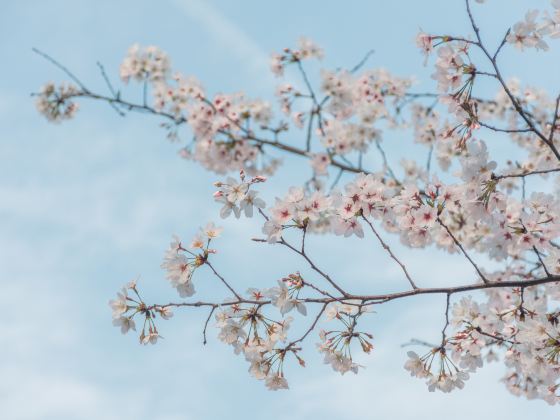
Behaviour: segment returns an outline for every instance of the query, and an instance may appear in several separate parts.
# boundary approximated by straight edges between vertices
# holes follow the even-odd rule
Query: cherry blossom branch
[[[209,308],[202,332],[204,345],[211,317],[215,315],[220,339],[244,354],[251,363],[250,372],[272,389],[287,388],[283,367],[285,357],[291,353],[303,365],[297,344],[307,339],[323,317],[339,326],[320,333],[319,350],[333,369],[342,373],[359,369],[350,352],[359,344],[366,354],[373,349],[371,333],[358,331],[357,319],[375,305],[419,295],[446,295],[442,343],[421,358],[412,351],[405,367],[415,376],[427,379],[430,390],[461,388],[469,372],[483,364],[480,351],[484,345],[527,344],[538,353],[536,357],[520,346],[509,369],[525,370],[523,380],[547,383],[548,388],[536,391],[540,397],[560,402],[556,390],[560,388],[560,375],[545,379],[542,373],[527,368],[537,356],[551,362],[547,367],[551,373],[560,360],[560,332],[556,331],[558,321],[547,308],[553,305],[560,282],[560,256],[555,244],[558,200],[546,193],[531,197],[531,207],[511,196],[512,182],[499,191],[495,188],[502,178],[521,178],[524,198],[526,176],[559,172],[560,168],[549,169],[550,151],[560,160],[554,139],[560,103],[558,95],[552,119],[545,93],[535,106],[514,95],[500,73],[497,58],[506,42],[543,48],[533,12],[506,34],[492,56],[485,47],[467,1],[467,12],[477,40],[420,33],[416,40],[426,57],[438,46],[436,72],[439,94],[407,92],[411,79],[396,77],[384,71],[373,70],[355,77],[351,75],[365,64],[371,52],[349,72],[326,71],[320,94],[314,88],[301,60],[320,58],[323,51],[308,39],[301,40],[299,50],[285,49],[283,55],[273,54],[271,68],[280,77],[287,65],[297,65],[308,92],[304,94],[284,84],[277,91],[283,113],[288,116],[299,97],[310,109],[292,114],[293,125],[303,130],[303,143],[280,141],[280,134],[289,129],[289,122],[270,123],[273,109],[262,100],[248,100],[242,95],[217,94],[209,99],[197,80],[173,74],[167,55],[156,47],[132,46],[119,69],[122,81],[139,81],[143,95],[138,104],[122,99],[99,63],[100,70],[109,92],[105,95],[91,92],[76,76],[50,56],[37,52],[78,83],[46,84],[37,96],[37,108],[50,122],[72,118],[79,105],[72,98],[88,98],[107,103],[121,115],[136,111],[161,117],[170,138],[178,137],[178,127],[188,123],[195,137],[182,154],[218,174],[240,169],[240,182],[230,177],[216,183],[215,200],[223,205],[219,216],[252,217],[256,208],[266,221],[262,229],[267,238],[256,242],[278,243],[300,256],[321,280],[319,288],[296,272],[278,280],[277,286],[252,288],[243,295],[209,263],[210,243],[222,231],[211,222],[196,235],[187,251],[175,237],[163,259],[167,279],[182,297],[194,295],[193,273],[205,263],[231,294],[221,304],[215,296],[207,301],[188,301],[146,306],[132,281],[111,302],[114,323],[124,333],[135,328],[136,315],[144,320],[139,341],[153,344],[160,338],[155,319],[173,317],[172,308],[203,307]],[[309,254],[307,235],[328,230],[337,235],[364,237],[360,217],[364,220],[382,247],[400,267],[411,287],[383,294],[354,294],[323,270]],[[418,287],[407,270],[366,215],[374,203],[383,213],[385,230],[400,233],[404,245],[426,248],[432,241],[452,254],[456,246],[479,275],[475,283],[448,287]],[[309,159],[314,172],[310,180],[293,188],[265,214],[266,203],[251,186],[265,181],[279,163],[276,158],[267,163],[269,149]],[[413,126],[415,142],[429,147],[427,162],[402,160],[405,175],[402,182],[397,179],[380,144],[380,121],[392,127]],[[509,137],[529,151],[529,162],[517,163],[518,173],[495,175],[496,162],[492,161],[484,142],[473,138],[473,131],[481,126],[497,132],[535,134]],[[290,342],[286,333],[293,318],[285,315],[294,309],[307,316],[308,305],[320,305],[313,320],[300,337]],[[503,90],[494,101],[471,97],[477,75],[495,78]],[[505,268],[485,275],[466,250],[486,251],[496,262],[511,257]],[[432,152],[445,173],[456,158],[461,165],[460,183],[448,184],[431,172]],[[451,318],[450,309],[452,294],[505,288],[504,293],[487,293],[488,304],[480,304],[467,296],[455,304]],[[383,160],[383,172],[363,170],[364,153],[374,142]],[[338,169],[331,191],[346,172],[360,174],[340,192],[329,194],[324,191],[334,173],[329,168]],[[476,46],[492,63],[493,71],[477,71],[468,52]],[[446,207],[452,217],[457,210],[459,228],[451,230],[439,216]],[[479,121],[479,108],[483,119],[514,120],[508,129]],[[292,246],[282,235],[286,228],[303,232]],[[442,118],[435,108],[439,102],[457,119],[454,123]],[[557,31],[560,23],[550,19],[541,34]],[[471,326],[451,336],[448,329],[457,322]],[[486,213],[481,216],[480,207],[467,204],[476,196],[485,204]],[[520,225],[509,226],[510,208],[518,215]],[[442,137],[457,139],[456,148],[441,141]],[[512,331],[509,341],[492,331]],[[538,310],[523,305],[540,298]],[[149,105],[148,90],[154,94],[154,106]],[[478,341],[475,331],[492,339]],[[313,142],[316,133],[324,148]],[[517,378],[512,386],[526,386]],[[526,314],[531,315],[531,323],[524,323]],[[533,243],[545,244],[540,252]],[[515,302],[519,290],[521,303]]]
[[[497,79],[500,83],[506,94],[509,98],[517,112],[525,122],[529,128],[543,143],[547,145],[558,160],[560,160],[560,153],[555,146],[553,142],[548,139],[541,131],[537,129],[507,85],[502,76],[497,63],[497,57],[498,53],[501,48],[498,48],[497,52],[492,56],[482,42],[479,29],[472,14],[470,6],[470,0],[465,0],[467,11],[471,25],[475,33],[478,42],[475,43],[488,58],[494,69]]]
[[[366,302],[371,301],[376,304],[413,295],[431,293],[446,293],[445,325],[442,330],[442,342],[441,347],[444,348],[446,341],[446,330],[450,322],[449,318],[450,300],[450,294],[464,292],[468,290],[486,289],[496,287],[514,287],[524,289],[532,285],[545,284],[549,282],[556,282],[560,281],[560,276],[548,276],[543,278],[524,281],[506,282],[495,282],[488,284],[477,284],[473,285],[448,288],[431,288],[415,289],[408,292],[388,294],[384,295],[358,296],[349,296],[353,300],[359,299],[362,303],[358,305],[360,307],[367,304]],[[243,303],[251,304],[255,305],[259,308],[272,303],[270,300],[252,300],[240,298],[237,300],[220,304],[207,302],[189,302],[161,304],[156,304],[144,307],[142,311],[148,313],[170,307],[196,307],[207,306],[211,308],[203,329],[203,344],[207,343],[206,333],[208,324],[215,310],[219,307],[224,307],[236,305]],[[313,322],[301,337],[289,343],[284,349],[284,351],[292,349],[294,345],[305,340],[309,334],[313,331],[329,303],[338,302],[343,302],[347,297],[339,298],[327,298],[319,299],[309,298],[301,299],[300,302],[311,303],[321,303],[322,305]],[[501,342],[507,342],[513,344],[518,344],[518,342],[505,339],[501,337],[483,331],[480,327],[476,327],[475,330],[482,335],[487,336]],[[422,342],[418,340],[413,340],[410,344],[418,344],[429,345],[429,343]],[[351,331],[355,327],[356,321],[355,315],[352,322]]]
[[[246,138],[254,141],[258,144],[263,145],[267,145],[281,150],[287,152],[300,156],[304,157],[308,157],[311,155],[306,150],[280,142],[261,138],[255,136],[251,134],[246,137]],[[369,173],[369,172],[359,168],[340,162],[331,158],[330,166],[335,167],[347,172],[356,173]]]
[[[492,179],[497,180],[508,178],[524,178],[528,176],[537,175],[547,174],[550,173],[559,172],[560,168],[555,168],[553,169],[541,170],[537,170],[526,172],[516,174],[494,175],[493,174]]]
[[[520,344],[520,343],[514,340],[505,339],[505,338],[497,336],[497,335],[483,331],[480,327],[474,327],[474,330],[478,333],[482,335],[493,339],[499,342],[503,342],[511,344]]]
[[[411,289],[406,291],[381,294],[364,295],[344,294],[338,297],[310,298],[299,299],[302,303],[317,303],[322,304],[340,302],[346,302],[354,300],[376,304],[382,303],[414,296],[427,295],[447,294],[451,295],[474,291],[501,288],[524,288],[553,283],[560,283],[560,275],[554,275],[550,276],[521,280],[514,280],[479,283],[449,287],[439,287]],[[172,302],[164,304],[154,304],[147,307],[147,309],[174,307],[210,307],[215,306],[224,307],[241,304],[261,305],[262,306],[271,304],[271,300],[263,300],[259,301],[242,298],[238,300],[228,301],[221,303],[201,301],[193,302]]]
[[[532,132],[534,131],[530,128],[520,129],[506,129],[493,126],[485,123],[479,120],[479,124],[484,127],[496,132],[513,133],[521,133]]]

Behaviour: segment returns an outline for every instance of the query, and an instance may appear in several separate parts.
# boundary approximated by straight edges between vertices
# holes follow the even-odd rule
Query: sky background
[[[116,82],[119,63],[132,43],[158,45],[170,54],[174,69],[197,76],[210,92],[243,91],[272,100],[276,82],[268,71],[269,53],[294,44],[301,35],[309,36],[325,48],[325,68],[351,67],[372,47],[376,51],[368,66],[384,67],[398,75],[417,75],[419,92],[435,90],[413,40],[419,28],[432,32],[470,34],[462,1],[255,1],[24,1],[1,2],[0,41],[5,59],[0,80],[0,305],[3,319],[0,325],[0,416],[4,419],[253,419],[428,418],[470,419],[477,417],[502,419],[557,418],[557,408],[511,396],[498,381],[505,369],[500,363],[486,366],[468,381],[464,390],[448,395],[428,392],[424,382],[410,377],[403,368],[407,350],[399,346],[413,337],[436,341],[440,334],[445,304],[443,297],[421,297],[381,305],[365,324],[375,336],[374,354],[357,360],[368,367],[358,375],[340,376],[323,364],[313,347],[318,338],[314,332],[306,343],[307,368],[289,367],[290,392],[271,392],[247,374],[247,363],[217,340],[215,328],[209,328],[209,343],[203,347],[201,332],[207,312],[196,310],[177,311],[174,320],[159,324],[165,339],[156,346],[140,347],[133,335],[123,336],[112,325],[107,302],[123,283],[138,276],[146,300],[162,302],[179,299],[158,266],[173,232],[189,240],[199,226],[213,219],[225,228],[213,265],[241,291],[250,286],[267,287],[296,269],[312,276],[302,262],[278,247],[256,244],[247,239],[260,233],[260,219],[218,221],[219,206],[211,201],[212,184],[218,177],[176,156],[179,145],[167,143],[155,117],[136,115],[120,118],[107,105],[83,102],[75,119],[60,125],[48,124],[35,110],[30,94],[47,81],[67,80],[61,72],[30,51],[33,46],[42,49],[70,67],[92,90],[105,91],[95,61],[101,61]],[[307,247],[325,270],[350,283],[355,291],[400,290],[407,286],[398,269],[372,238],[335,241],[311,238]],[[418,284],[429,286],[473,282],[472,268],[459,257],[449,257],[432,250],[412,252],[394,245]],[[502,58],[504,73],[556,92],[558,87],[558,47],[547,54],[520,54],[507,47]],[[487,5],[473,7],[488,44],[495,46],[508,26],[521,19],[528,7],[549,8],[547,1],[489,0]],[[269,201],[310,172],[305,160],[297,160],[283,167],[267,185],[265,198]],[[392,160],[417,157],[426,150],[412,147],[403,132],[386,135],[385,147]],[[207,270],[194,279],[203,297],[223,293]],[[510,152],[497,137],[486,136],[498,154]],[[123,91],[133,99],[140,89],[132,86]],[[380,161],[373,155],[365,163],[374,168]]]

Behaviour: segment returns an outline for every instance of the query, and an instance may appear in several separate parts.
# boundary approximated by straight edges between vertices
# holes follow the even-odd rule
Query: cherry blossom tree
[[[189,243],[174,235],[161,265],[169,282],[183,300],[159,304],[144,298],[136,281],[128,282],[110,303],[114,324],[124,333],[136,330],[141,344],[157,344],[163,321],[172,318],[173,311],[190,306],[209,311],[202,332],[206,344],[208,324],[217,324],[219,339],[248,361],[250,374],[273,390],[289,388],[284,368],[295,361],[304,367],[304,345],[316,337],[318,351],[336,373],[359,372],[362,367],[353,360],[356,351],[373,352],[373,336],[362,321],[391,301],[427,294],[444,296],[440,342],[432,344],[416,339],[411,343],[428,348],[424,355],[410,350],[403,368],[427,383],[428,390],[449,392],[462,386],[486,362],[502,360],[507,370],[502,380],[511,393],[554,403],[560,402],[560,243],[560,182],[555,173],[560,171],[560,96],[503,77],[499,57],[504,48],[548,50],[548,42],[560,37],[560,0],[552,0],[550,11],[530,11],[498,40],[487,40],[474,17],[484,6],[465,1],[465,17],[471,23],[471,34],[418,33],[416,43],[427,64],[434,66],[435,92],[416,92],[411,78],[398,77],[383,69],[365,69],[369,55],[351,69],[322,70],[316,83],[306,69],[307,61],[322,59],[324,51],[310,39],[302,38],[297,46],[271,55],[271,69],[280,81],[275,93],[277,106],[241,94],[211,94],[193,77],[173,72],[168,54],[156,47],[131,46],[119,69],[121,82],[138,84],[144,100],[136,102],[125,99],[100,65],[109,93],[93,93],[76,75],[47,54],[36,51],[63,71],[70,81],[62,84],[47,83],[35,97],[38,111],[55,123],[74,117],[82,99],[107,103],[121,116],[135,111],[158,118],[169,140],[181,141],[191,132],[193,140],[182,147],[179,155],[218,175],[214,199],[221,207],[220,218],[254,218],[262,228],[262,237],[250,238],[267,246],[282,247],[297,255],[313,276],[292,272],[270,282],[269,287],[240,290],[240,285],[221,273],[215,259],[222,229],[209,222]],[[308,235],[355,237],[378,244],[401,272],[407,287],[388,293],[355,294],[350,278],[343,282],[324,271],[305,245]],[[397,251],[385,242],[388,235],[398,236],[403,247],[432,248],[464,257],[472,269],[472,283],[451,287],[431,287],[426,279],[412,277]],[[425,146],[429,159],[403,160],[395,171],[383,148],[384,132],[406,129],[413,133],[410,141]],[[270,203],[262,200],[277,168],[287,156],[309,167],[310,176]],[[523,154],[523,160],[514,161],[508,156],[491,157],[484,139],[491,132],[503,133]],[[194,299],[197,276],[213,275],[225,293],[208,301]],[[364,155],[378,152],[384,164],[376,169],[363,167]],[[301,77],[300,87],[283,79],[286,67],[294,67]],[[478,81],[484,78],[494,82],[494,92],[479,88]],[[295,322],[305,325],[303,334],[292,336],[290,326]],[[526,178],[539,179],[538,188],[527,190]],[[491,261],[493,269],[485,268],[478,260]]]

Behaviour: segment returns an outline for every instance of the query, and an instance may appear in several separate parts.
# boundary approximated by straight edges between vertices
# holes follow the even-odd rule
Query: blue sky
[[[435,89],[413,43],[417,29],[464,34],[468,29],[462,1],[322,1],[242,2],[187,0],[153,2],[131,1],[67,1],[6,1],[0,20],[1,45],[6,59],[0,80],[0,193],[0,306],[4,315],[0,328],[0,408],[5,419],[185,419],[252,418],[289,419],[380,418],[405,419],[426,417],[464,419],[476,416],[515,419],[555,419],[558,411],[543,403],[513,398],[498,381],[505,368],[499,364],[489,365],[473,376],[463,391],[447,395],[429,393],[422,382],[409,377],[402,368],[406,350],[399,345],[412,337],[436,340],[441,329],[444,302],[435,296],[382,305],[367,324],[375,339],[376,351],[359,361],[368,367],[357,376],[340,376],[324,366],[314,350],[314,335],[307,343],[307,368],[290,368],[290,392],[270,392],[247,374],[245,362],[215,338],[215,330],[210,328],[208,345],[202,346],[201,330],[206,313],[193,310],[178,312],[173,320],[160,326],[165,339],[155,347],[140,347],[133,336],[122,337],[112,325],[106,301],[128,280],[138,275],[146,296],[161,302],[177,299],[158,266],[172,233],[190,237],[200,225],[218,218],[218,207],[210,198],[216,176],[176,157],[178,146],[167,142],[155,119],[136,115],[121,119],[108,107],[84,102],[75,120],[59,125],[49,124],[36,113],[30,93],[49,80],[64,81],[64,75],[30,51],[34,46],[50,53],[78,74],[93,90],[105,89],[95,64],[99,59],[115,81],[120,61],[131,43],[157,44],[170,53],[174,69],[197,76],[211,92],[243,91],[270,99],[276,82],[267,71],[269,52],[293,45],[301,34],[313,38],[326,49],[325,68],[354,65],[368,49],[376,49],[369,65],[384,67],[399,75],[417,74],[419,91]],[[259,220],[219,221],[225,230],[214,265],[239,288],[265,287],[292,271],[309,272],[302,262],[278,248],[249,242],[261,230]],[[355,290],[392,290],[407,287],[398,270],[373,240],[324,241],[313,237],[308,245],[323,267],[337,277],[351,279]],[[445,257],[433,251],[412,252],[397,248],[413,275],[425,286],[473,281],[471,268],[458,257]],[[504,52],[504,73],[554,91],[558,78],[558,47],[547,54]],[[548,7],[545,1],[488,0],[488,5],[474,7],[484,36],[496,43],[507,26],[520,19],[528,7]],[[285,166],[270,183],[265,198],[272,199],[309,170],[302,160]],[[393,159],[414,157],[418,149],[403,147],[407,133],[392,133],[384,143]],[[207,272],[195,280],[203,295],[221,293]],[[134,96],[137,90],[128,87],[125,93]],[[372,156],[370,166],[380,163]]]

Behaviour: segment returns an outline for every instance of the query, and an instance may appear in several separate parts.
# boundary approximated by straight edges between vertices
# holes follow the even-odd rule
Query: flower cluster
[[[463,368],[473,372],[482,366],[484,360],[491,361],[497,360],[496,348],[505,348],[504,361],[509,370],[502,380],[511,392],[517,395],[524,395],[530,399],[540,398],[551,404],[560,403],[560,340],[560,330],[558,326],[558,311],[549,312],[549,299],[558,299],[556,288],[548,297],[545,289],[532,287],[487,292],[488,302],[478,303],[469,298],[464,298],[454,306],[452,323],[459,329],[449,341],[453,353],[453,359]]]
[[[250,366],[249,371],[251,375],[260,380],[264,380],[267,387],[272,390],[287,389],[288,383],[284,375],[283,367],[286,356],[291,353],[304,365],[303,360],[297,354],[299,349],[288,346],[283,347],[278,345],[287,341],[287,332],[293,319],[292,317],[286,317],[279,321],[273,320],[263,313],[261,304],[257,303],[246,307],[236,304],[219,312],[216,316],[217,326],[220,330],[219,339],[223,342],[233,347],[236,354],[243,354]],[[254,291],[250,291],[251,295],[255,296]]]
[[[113,325],[120,328],[122,333],[125,334],[130,330],[136,331],[136,324],[134,320],[135,316],[144,317],[142,330],[139,336],[139,340],[141,344],[156,344],[160,336],[154,320],[159,316],[166,320],[172,317],[173,313],[169,306],[161,306],[155,305],[151,306],[147,306],[140,296],[136,281],[131,281],[118,293],[116,299],[109,301],[109,304],[112,310],[113,321]],[[133,293],[133,297],[129,293],[129,291]]]
[[[447,393],[456,388],[461,389],[464,387],[464,382],[469,378],[469,374],[465,371],[458,368],[448,356],[445,347],[440,347],[431,350],[421,357],[416,353],[410,350],[407,354],[409,358],[403,367],[409,371],[412,376],[425,379],[430,392],[437,390]]]
[[[79,105],[71,100],[80,93],[76,85],[68,84],[61,84],[58,86],[51,82],[43,86],[40,92],[37,96],[36,105],[38,112],[45,116],[50,122],[58,122],[72,118],[78,109]]]
[[[295,63],[304,60],[315,58],[321,60],[324,55],[322,48],[318,46],[315,42],[308,38],[302,37],[299,40],[297,49],[293,49],[285,48],[281,54],[273,54],[271,58],[270,67],[272,72],[277,76],[283,76],[286,64]]]
[[[321,340],[317,345],[319,352],[323,354],[325,364],[330,364],[333,370],[342,374],[350,371],[356,374],[361,366],[354,362],[352,356],[352,342],[357,342],[365,353],[369,354],[373,349],[372,341],[373,337],[370,333],[356,331],[357,321],[360,316],[368,311],[368,308],[360,304],[360,302],[353,301],[343,304],[332,304],[327,308],[326,317],[329,320],[338,320],[343,326],[343,330],[321,330],[319,335]]]
[[[185,248],[179,237],[174,236],[172,241],[164,256],[164,260],[161,266],[166,272],[166,276],[170,283],[177,291],[181,297],[186,297],[191,296],[195,293],[195,289],[192,280],[195,270],[206,263],[210,254],[216,253],[216,250],[209,247],[212,240],[218,237],[223,229],[217,227],[211,222],[206,225],[192,240],[189,247]]]
[[[323,70],[321,74],[322,80],[321,90],[330,97],[327,109],[337,120],[347,120],[353,116],[357,116],[361,126],[370,127],[379,119],[387,119],[394,123],[392,106],[402,100],[412,83],[412,79],[398,77],[383,69],[374,69],[355,75],[347,70],[333,71]]]
[[[466,142],[472,135],[474,130],[480,128],[478,113],[478,103],[471,99],[475,78],[477,71],[476,67],[472,62],[469,54],[470,40],[460,40],[447,36],[431,36],[421,32],[417,37],[417,44],[425,54],[437,47],[437,59],[435,65],[435,71],[431,77],[437,81],[438,90],[444,94],[450,95],[442,98],[442,102],[448,104],[450,110],[454,115],[456,122],[447,127],[443,134],[443,138],[457,137],[459,148],[464,148]],[[428,111],[427,116],[433,114]]]
[[[128,82],[131,78],[137,81],[163,81],[169,75],[170,69],[170,62],[166,53],[159,48],[155,46],[142,47],[138,44],[133,44],[129,49],[125,58],[120,67],[120,77],[124,82]]]
[[[309,195],[302,187],[292,187],[283,199],[277,198],[274,205],[269,210],[270,216],[263,226],[263,231],[267,236],[268,242],[273,243],[281,240],[282,230],[291,227],[296,227],[312,231],[324,230],[324,226],[329,223],[329,212],[331,208],[331,199],[327,197],[322,193],[317,191]]]
[[[272,304],[278,308],[283,316],[291,311],[295,308],[302,315],[307,315],[307,310],[305,305],[302,301],[298,299],[300,293],[305,284],[303,278],[299,273],[290,274],[289,276],[278,281],[278,287],[271,288],[264,291],[264,296],[265,296],[271,299]],[[258,291],[254,291],[254,296],[259,296]]]
[[[215,187],[220,189],[214,193],[214,199],[218,202],[224,204],[219,214],[223,218],[227,218],[232,214],[238,219],[243,212],[246,217],[253,217],[254,208],[261,209],[265,207],[265,202],[257,196],[258,192],[250,189],[253,184],[265,182],[266,178],[260,175],[247,179],[243,169],[240,173],[240,182],[237,182],[233,177],[228,177],[225,182],[219,181],[214,183]]]
[[[522,50],[525,48],[534,48],[538,50],[548,50],[549,46],[544,39],[547,36],[554,38],[560,38],[560,2],[557,0],[552,0],[551,2],[554,9],[554,13],[545,12],[540,22],[537,22],[537,19],[541,13],[537,10],[532,10],[527,12],[524,20],[516,23],[511,31],[506,38],[507,42],[514,45],[518,49]]]

